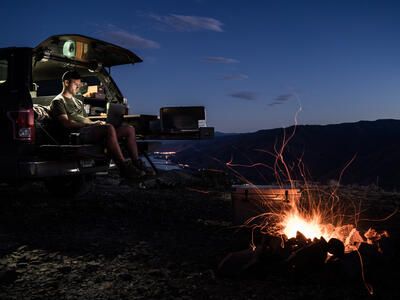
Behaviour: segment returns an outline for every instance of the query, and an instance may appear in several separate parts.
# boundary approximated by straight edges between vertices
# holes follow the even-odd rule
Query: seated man
[[[62,92],[53,99],[50,106],[51,116],[62,124],[65,129],[77,129],[80,133],[80,141],[83,143],[91,143],[93,144],[105,142],[106,149],[113,160],[119,169],[122,176],[128,179],[134,179],[142,177],[146,175],[146,169],[143,163],[138,156],[138,150],[136,140],[136,135],[134,127],[127,125],[123,125],[117,128],[110,124],[107,124],[103,121],[91,121],[86,115],[82,101],[74,97],[81,87],[81,78],[79,73],[75,71],[68,71],[63,74],[62,78],[63,88]],[[125,138],[128,152],[132,163],[128,163],[125,159],[119,145],[118,139]]]

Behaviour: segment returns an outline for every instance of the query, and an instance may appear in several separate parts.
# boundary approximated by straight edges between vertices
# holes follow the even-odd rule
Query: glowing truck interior
[[[85,105],[85,109],[90,118],[94,120],[105,119],[109,103],[119,103],[127,105],[127,101],[110,75],[108,68],[120,65],[141,63],[142,59],[129,50],[112,44],[79,35],[61,35],[51,37],[39,44],[34,50],[34,57],[32,73],[32,85],[31,94],[33,103],[39,105],[48,105],[53,97],[59,93],[61,89],[60,76],[68,69],[74,68],[82,75],[84,84],[81,97]],[[190,107],[164,107],[160,109],[159,115],[130,115],[128,109],[124,121],[135,126],[139,139],[200,139],[213,137],[214,129],[206,126],[206,119],[205,108],[200,106]]]

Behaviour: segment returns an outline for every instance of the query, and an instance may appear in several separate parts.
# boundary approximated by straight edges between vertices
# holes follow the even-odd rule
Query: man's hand
[[[95,121],[90,124],[92,125],[105,125],[106,123],[107,122],[103,121],[97,120],[99,121]]]

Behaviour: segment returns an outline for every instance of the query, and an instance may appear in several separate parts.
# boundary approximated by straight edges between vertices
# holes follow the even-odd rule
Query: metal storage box
[[[205,108],[201,106],[196,107],[165,107],[160,109],[160,113],[161,129],[164,132],[170,132],[190,130],[197,130],[201,127],[205,127],[205,118],[206,120],[205,112]]]
[[[233,209],[233,222],[237,225],[241,225],[251,218],[264,213],[273,211],[278,212],[288,205],[292,199],[296,201],[300,199],[301,194],[299,189],[288,186],[258,185],[249,185],[247,184],[243,185],[233,185],[231,194]]]

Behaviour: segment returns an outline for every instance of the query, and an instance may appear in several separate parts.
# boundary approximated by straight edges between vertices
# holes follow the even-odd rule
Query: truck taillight
[[[15,140],[18,140],[34,142],[35,138],[34,114],[33,109],[23,109],[25,110],[13,111],[8,112],[8,118],[12,121],[13,129],[13,136]]]

